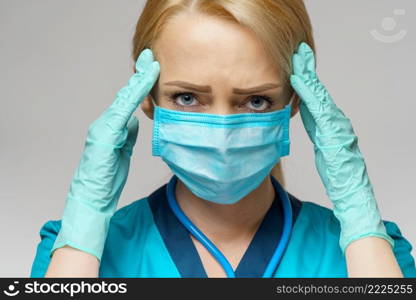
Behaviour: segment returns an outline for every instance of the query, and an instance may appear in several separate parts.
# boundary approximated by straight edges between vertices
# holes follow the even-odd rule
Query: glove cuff
[[[386,240],[394,247],[394,240],[387,234],[385,226],[381,217],[373,191],[371,186],[367,186],[352,194],[351,194],[344,198],[333,201],[334,205],[334,214],[340,222],[341,227],[340,246],[344,254],[348,245],[355,240],[369,236],[374,236],[382,238]]]
[[[370,232],[350,237],[344,236],[341,235],[340,242],[340,246],[343,254],[345,255],[346,248],[350,245],[349,244],[359,239],[372,236],[375,237],[383,238],[384,239],[390,244],[393,249],[395,244],[395,243],[393,239],[385,232],[385,227],[384,229],[384,233],[380,230],[376,232]]]
[[[101,258],[109,227],[110,220],[114,212],[101,212],[88,205],[87,203],[73,199],[68,199],[64,211],[62,219],[62,225],[50,253],[52,257],[53,251],[66,245],[67,245],[95,256],[99,261]]]

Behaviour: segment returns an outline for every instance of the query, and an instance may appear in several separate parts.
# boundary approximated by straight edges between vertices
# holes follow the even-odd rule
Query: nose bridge
[[[233,102],[231,98],[231,94],[227,93],[222,93],[218,94],[214,94],[213,97],[213,101],[210,103],[209,108],[207,112],[209,113],[221,115],[227,115],[235,113],[234,103]]]
[[[228,105],[213,105],[209,110],[208,112],[213,114],[222,115],[229,115],[235,113],[233,109]]]

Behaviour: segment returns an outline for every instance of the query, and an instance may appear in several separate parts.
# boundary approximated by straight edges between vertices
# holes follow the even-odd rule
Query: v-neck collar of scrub
[[[148,201],[152,211],[155,223],[162,237],[166,247],[182,277],[187,278],[207,278],[203,264],[188,231],[176,217],[170,208],[167,199],[167,183],[148,196]],[[270,259],[273,254],[282,233],[283,223],[283,208],[277,192],[276,196],[244,254],[241,259],[235,271],[236,277],[242,277],[257,278],[262,276],[267,265]],[[293,196],[289,194],[289,198],[291,202],[293,214],[293,223],[294,225],[301,207],[301,202]],[[271,179],[279,184],[272,175]]]

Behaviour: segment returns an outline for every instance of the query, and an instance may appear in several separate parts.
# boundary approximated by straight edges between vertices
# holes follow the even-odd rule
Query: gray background
[[[46,220],[60,219],[69,185],[83,149],[87,127],[113,100],[115,94],[127,81],[131,74],[133,63],[130,58],[131,40],[136,22],[144,1],[132,0],[117,1],[113,0],[66,1],[62,0],[0,0],[0,87],[1,95],[0,118],[0,197],[1,201],[0,218],[0,276],[28,277],[39,239],[39,230]],[[416,245],[414,189],[416,153],[414,114],[416,108],[414,95],[416,39],[416,2],[412,0],[351,0],[347,1],[309,0],[307,4],[314,28],[319,62],[318,69],[319,75],[337,103],[353,122],[384,219],[395,221],[412,244]],[[288,190],[303,200],[331,207],[315,169],[312,148],[298,115],[293,121],[291,130],[292,146],[291,156],[284,160]],[[119,207],[145,196],[168,180],[170,172],[159,159],[151,156],[151,122],[138,110],[141,128],[133,157],[129,178],[119,203]],[[374,38],[369,32],[376,28],[381,33],[390,35],[405,29],[408,35],[394,43],[385,43]],[[394,17],[398,25],[393,31],[384,30],[381,24],[384,17]],[[393,9],[405,9],[405,15],[394,15]]]

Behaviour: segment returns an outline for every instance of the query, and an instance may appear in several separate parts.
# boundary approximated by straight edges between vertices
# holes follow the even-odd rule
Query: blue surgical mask
[[[152,146],[152,152],[154,156],[160,156],[163,160],[192,193],[203,199],[221,204],[231,204],[236,203],[260,185],[281,157],[288,155],[290,146],[289,133],[289,124],[291,113],[291,106],[287,105],[284,109],[265,113],[250,113],[223,115],[179,111],[166,109],[159,106],[155,106]]]

